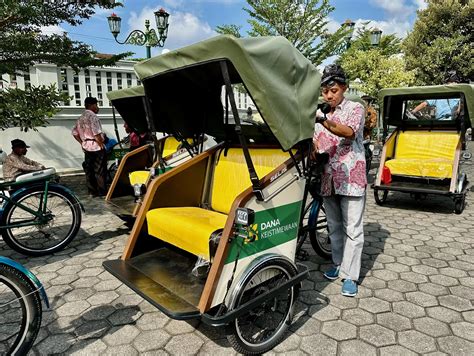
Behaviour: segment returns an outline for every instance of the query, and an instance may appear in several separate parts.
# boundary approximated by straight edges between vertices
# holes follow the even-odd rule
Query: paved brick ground
[[[369,189],[365,222],[366,240],[363,261],[363,276],[358,297],[353,299],[340,296],[341,282],[326,282],[321,273],[329,267],[328,262],[312,254],[306,264],[311,270],[310,278],[304,282],[304,288],[297,306],[297,317],[286,339],[271,353],[325,355],[398,355],[433,354],[474,355],[474,193],[468,194],[468,206],[462,215],[454,215],[452,201],[446,198],[430,197],[422,201],[415,201],[407,195],[390,195],[386,207],[377,207]],[[84,193],[83,177],[67,178],[62,181],[72,186],[80,196],[87,209],[79,235],[68,249],[52,256],[40,258],[26,258],[11,251],[0,240],[0,253],[26,264],[44,283],[52,305],[50,310],[44,312],[42,328],[32,354],[134,355],[138,354],[230,354],[235,353],[221,332],[196,322],[182,322],[169,319],[105,271],[101,265],[104,260],[116,258],[120,255],[127,237],[127,229],[118,218],[109,212],[100,200],[87,198]],[[462,168],[474,180],[474,160],[463,163]],[[323,303],[316,290],[328,297],[330,303]]]

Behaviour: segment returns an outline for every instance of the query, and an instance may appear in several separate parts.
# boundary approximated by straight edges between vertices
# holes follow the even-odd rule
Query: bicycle
[[[42,313],[42,306],[41,299],[45,302],[46,307],[49,308],[49,304],[47,296],[41,283],[33,273],[20,264],[5,257],[0,256],[0,354],[15,355],[26,355],[33,345],[41,325]]]
[[[0,211],[0,232],[6,244],[16,251],[25,255],[34,256],[41,256],[62,250],[74,239],[81,225],[83,207],[74,193],[63,185],[53,182],[55,175],[54,167],[40,171],[26,174],[17,177],[16,181],[0,183],[0,199],[2,203]]]

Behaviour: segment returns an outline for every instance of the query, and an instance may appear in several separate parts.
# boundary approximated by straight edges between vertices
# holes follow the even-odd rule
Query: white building
[[[112,108],[105,94],[109,91],[140,85],[140,82],[133,69],[135,61],[124,60],[118,62],[116,66],[110,67],[91,67],[76,73],[70,68],[63,68],[50,64],[40,64],[30,67],[29,73],[22,75],[3,75],[0,81],[0,90],[10,87],[16,87],[23,89],[28,86],[47,85],[54,83],[60,91],[68,93],[72,99],[59,108],[62,110],[49,120],[49,124],[45,127],[40,127],[35,131],[22,132],[17,128],[12,128],[0,132],[0,147],[9,154],[11,148],[10,141],[16,138],[22,139],[31,147],[27,155],[32,159],[40,162],[47,166],[55,167],[59,171],[76,171],[82,169],[83,154],[79,145],[71,135],[72,127],[83,110],[84,99],[88,96],[96,97],[99,101],[100,110],[99,115],[104,130],[109,137],[115,137],[112,112]],[[248,95],[236,92],[236,103],[243,112],[248,106],[255,107]],[[118,124],[121,138],[125,134],[122,121],[118,115]]]

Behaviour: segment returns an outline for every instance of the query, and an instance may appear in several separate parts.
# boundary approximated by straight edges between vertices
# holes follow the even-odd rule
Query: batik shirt
[[[3,165],[3,173],[4,179],[8,181],[13,180],[19,175],[25,173],[36,171],[40,170],[44,168],[41,164],[28,158],[23,155],[18,155],[13,152],[8,155]]]
[[[73,136],[79,136],[82,141],[82,146],[83,150],[88,152],[95,151],[100,151],[101,148],[95,139],[95,136],[102,133],[102,127],[100,121],[97,116],[93,111],[89,110],[85,110],[83,114],[79,118],[73,128],[72,133]]]
[[[363,131],[365,116],[363,105],[344,99],[335,109],[333,113],[327,115],[328,119],[340,124],[348,126],[354,131],[355,138],[351,139],[339,137],[331,133],[320,124],[315,124],[315,131],[313,140],[319,153],[329,153],[329,160],[324,169],[321,185],[321,196],[328,196],[335,194],[347,196],[364,196],[367,183],[365,154],[363,144]]]

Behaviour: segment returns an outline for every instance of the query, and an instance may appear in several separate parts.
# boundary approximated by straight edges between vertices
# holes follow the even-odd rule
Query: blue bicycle
[[[41,300],[43,300],[49,309],[49,304],[47,296],[41,283],[34,274],[20,264],[10,259],[0,256],[0,354],[15,355],[26,355],[33,345],[41,325],[42,311],[42,304]]]

